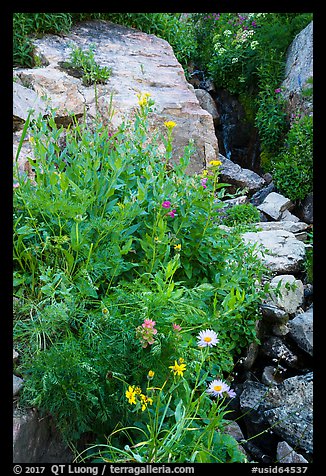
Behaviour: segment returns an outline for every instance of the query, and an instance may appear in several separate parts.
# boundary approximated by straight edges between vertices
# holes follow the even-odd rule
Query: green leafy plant
[[[241,204],[235,205],[227,209],[225,215],[226,215],[223,220],[223,224],[230,226],[243,225],[241,226],[250,225],[256,223],[260,221],[260,214],[258,210],[255,206],[250,203]]]
[[[81,48],[74,45],[71,46],[72,51],[71,52],[68,61],[64,62],[63,66],[69,70],[75,71],[75,74],[81,75],[83,83],[86,85],[90,85],[96,83],[105,83],[109,78],[111,74],[111,69],[106,67],[101,67],[96,63],[95,58],[95,45],[91,44],[86,51],[81,49]]]
[[[296,119],[293,123],[287,135],[284,147],[278,156],[275,157],[272,163],[273,169],[273,178],[278,189],[282,193],[293,201],[301,201],[312,191],[313,183],[313,116],[303,116]]]
[[[108,462],[167,463],[202,462],[246,462],[245,454],[241,452],[235,439],[224,432],[225,416],[232,411],[227,409],[229,398],[236,395],[229,385],[221,380],[213,379],[205,369],[205,361],[210,359],[211,350],[208,346],[196,351],[196,359],[189,363],[184,358],[175,359],[174,364],[169,367],[174,376],[172,380],[171,374],[165,377],[163,381],[158,380],[154,371],[150,370],[147,374],[147,382],[145,391],[138,385],[129,385],[118,377],[115,377],[124,384],[124,392],[135,420],[133,425],[116,429],[107,439],[107,443],[95,445],[78,455],[77,461]],[[215,334],[211,331],[203,331],[204,338],[216,345]],[[189,385],[187,375],[190,371],[197,376],[193,385]],[[116,447],[117,436],[123,436],[122,440],[126,439],[128,443]]]
[[[257,339],[254,325],[260,316],[259,305],[266,292],[263,279],[267,272],[253,247],[245,245],[237,231],[227,233],[218,227],[215,219],[222,206],[225,185],[219,182],[219,161],[212,161],[201,175],[189,176],[185,172],[195,148],[190,144],[180,159],[174,160],[172,144],[176,123],[166,120],[163,132],[154,131],[149,135],[149,119],[154,103],[148,93],[139,93],[134,120],[125,122],[116,129],[96,121],[79,123],[75,117],[67,129],[57,125],[54,112],[46,118],[27,119],[22,136],[30,135],[34,159],[30,159],[32,178],[20,173],[16,162],[14,169],[14,294],[20,303],[15,312],[14,335],[15,345],[21,356],[19,371],[25,381],[20,402],[37,407],[43,414],[52,413],[66,440],[75,441],[88,431],[100,438],[111,433],[116,426],[128,426],[133,420],[117,379],[144,385],[142,378],[152,368],[160,381],[165,381],[167,365],[181,357],[195,363],[198,359],[193,349],[194,334],[205,327],[219,335],[218,359],[209,358],[205,370],[213,375],[231,372],[234,358],[251,342]],[[196,377],[194,372],[188,381],[194,385]],[[164,143],[164,154],[159,146]]]

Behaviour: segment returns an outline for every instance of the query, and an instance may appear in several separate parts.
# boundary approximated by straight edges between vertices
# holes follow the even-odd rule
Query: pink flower
[[[173,211],[168,212],[168,216],[169,215],[172,217],[174,217],[176,212],[176,209],[171,210]]]
[[[208,179],[207,178],[203,178],[202,180],[201,178],[201,185],[204,187],[202,188],[207,188],[207,185],[206,184]]]
[[[277,90],[276,88],[274,92],[277,93],[281,93],[281,88],[277,88]]]
[[[144,321],[142,325],[143,328],[154,329],[152,328],[156,325],[156,321],[154,321],[150,319],[144,319]]]
[[[171,207],[171,202],[169,201],[165,201],[162,203],[162,207],[164,208],[168,208],[167,209]]]
[[[13,188],[18,188],[19,186],[19,182],[18,184],[17,182],[13,184]]]
[[[175,323],[173,323],[173,330],[177,331],[177,332],[181,331],[182,327],[181,329],[181,326]]]

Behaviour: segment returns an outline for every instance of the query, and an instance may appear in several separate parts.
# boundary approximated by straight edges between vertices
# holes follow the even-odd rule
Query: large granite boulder
[[[72,114],[82,117],[84,113],[94,117],[98,114],[104,123],[110,121],[112,127],[116,127],[126,119],[132,119],[138,101],[137,94],[145,92],[149,93],[155,102],[155,110],[151,117],[152,127],[165,132],[164,121],[174,121],[177,125],[173,130],[175,159],[182,155],[185,147],[193,138],[197,151],[193,156],[187,170],[190,174],[200,172],[209,160],[216,160],[218,153],[218,145],[212,115],[201,107],[192,86],[187,83],[182,67],[176,58],[170,45],[167,41],[132,28],[128,28],[105,21],[81,22],[74,26],[69,34],[64,36],[48,35],[34,40],[35,52],[43,66],[30,69],[15,69],[14,74],[17,81],[30,88],[41,97],[46,97],[50,107],[57,107],[57,118],[62,117],[62,122]],[[85,86],[80,77],[72,76],[64,65],[69,59],[73,46],[86,50],[94,44],[94,59],[99,66],[109,68],[112,74],[105,84]]]
[[[295,38],[288,49],[287,54],[285,68],[285,78],[282,84],[282,94],[288,101],[288,110],[289,114],[295,114],[299,111],[305,114],[311,114],[313,105],[312,102],[312,97],[306,96],[302,94],[303,90],[311,87],[307,81],[313,77],[313,22],[311,21]]]

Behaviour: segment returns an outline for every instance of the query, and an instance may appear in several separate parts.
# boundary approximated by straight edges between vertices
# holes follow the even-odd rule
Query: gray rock
[[[286,210],[282,211],[280,216],[279,219],[279,220],[283,221],[298,222],[300,221],[300,219],[289,211],[287,208]]]
[[[123,122],[133,118],[138,107],[137,93],[148,92],[155,102],[154,110],[149,119],[149,134],[154,130],[166,135],[165,121],[173,121],[177,124],[173,131],[173,156],[177,162],[192,137],[197,151],[192,157],[187,170],[188,174],[200,173],[203,169],[203,164],[207,163],[206,150],[210,153],[209,161],[218,158],[218,145],[212,116],[200,106],[194,90],[189,87],[183,70],[168,42],[153,35],[105,21],[88,21],[75,25],[64,37],[48,34],[33,40],[36,55],[42,57],[46,67],[18,69],[14,72],[22,81],[26,81],[39,96],[46,95],[49,100],[49,106],[57,108],[56,116],[64,121],[73,114],[81,118],[86,110],[88,118],[98,116],[103,123],[110,121],[110,127],[115,129]],[[110,68],[112,73],[106,84],[98,84],[95,91],[94,87],[85,86],[80,79],[70,75],[61,65],[68,59],[71,52],[70,43],[85,50],[90,43],[95,45],[94,58],[98,66]],[[108,116],[113,109],[114,113],[111,121]]]
[[[287,365],[292,368],[296,368],[298,363],[298,357],[288,348],[280,337],[276,336],[271,336],[262,344],[261,349],[262,353],[271,359],[277,360],[277,361]]]
[[[272,333],[277,336],[282,337],[288,334],[289,333],[289,329],[287,325],[288,324],[274,324],[272,327]]]
[[[297,376],[286,379],[280,384],[269,387],[258,382],[251,381],[247,380],[243,385],[243,390],[240,396],[240,407],[242,412],[255,423],[259,423],[263,428],[266,423],[273,427],[273,431],[288,443],[294,447],[299,448],[312,453],[313,449],[313,420],[312,416],[313,408],[313,374],[311,372],[304,375]]]
[[[288,231],[282,229],[280,230],[271,230],[252,232],[254,231],[242,233],[242,237],[245,243],[256,245],[257,253],[257,257],[261,258],[267,267],[273,272],[278,274],[293,273],[300,271],[302,267],[305,255],[305,244],[299,240],[297,240],[294,234]]]
[[[265,322],[277,324],[285,324],[288,322],[289,318],[289,313],[284,310],[279,308],[279,307],[272,303],[263,303],[260,308],[261,310],[262,315]]]
[[[271,366],[266,366],[263,371],[261,379],[263,384],[269,386],[273,385],[277,385],[281,382],[279,378],[279,374],[275,371],[275,367]]]
[[[309,226],[307,223],[298,221],[293,222],[291,221],[275,221],[271,222],[259,222],[254,225],[258,229],[256,230],[266,231],[285,230],[292,233],[296,234],[301,232],[307,230]]]
[[[16,362],[19,356],[19,354],[14,348],[13,350],[13,362]]]
[[[15,407],[13,417],[13,463],[71,463],[73,459],[72,453],[64,444],[50,423],[49,418],[40,418],[37,412],[32,410],[20,410]]]
[[[223,163],[220,167],[220,176],[221,182],[225,182],[234,185],[238,187],[247,189],[250,194],[254,193],[265,185],[265,180],[254,172],[248,169],[242,168],[240,165],[236,164],[229,159],[228,159],[219,153],[219,160]]]
[[[312,356],[313,354],[313,307],[303,313],[296,315],[293,319],[289,321],[288,325],[289,329],[289,336],[296,342],[299,347]]]
[[[262,203],[269,194],[275,190],[275,186],[273,182],[271,182],[266,186],[262,188],[252,195],[250,202],[251,203],[256,207]]]
[[[283,441],[278,443],[277,448],[276,456],[277,460],[277,463],[288,463],[292,464],[301,463],[308,463],[308,461],[301,455],[295,452],[291,446],[285,441]]]
[[[295,313],[298,308],[302,305],[304,298],[304,288],[303,284],[301,280],[297,279],[292,275],[278,275],[273,278],[270,283],[270,291],[269,296],[272,302],[271,303],[283,310],[287,313],[291,314]]]
[[[31,117],[35,118],[40,114],[45,116],[47,107],[45,101],[40,98],[36,92],[31,89],[27,88],[16,82],[13,82],[13,116],[15,120],[19,120],[25,122],[28,116],[30,110],[32,110]]]
[[[261,204],[256,207],[267,215],[275,220],[279,220],[281,216],[284,211],[293,208],[294,204],[287,198],[280,194],[276,192],[271,192],[266,196],[264,200]]]
[[[23,385],[24,380],[20,378],[15,375],[13,375],[13,396],[14,396],[18,395]]]
[[[218,124],[220,117],[214,100],[210,94],[209,93],[209,92],[203,89],[195,89],[195,94],[198,100],[201,107],[208,112],[212,116],[214,123]]]
[[[307,80],[313,77],[313,22],[310,22],[294,39],[287,51],[285,69],[285,78],[281,86],[283,97],[288,100],[288,104],[287,108],[289,115],[292,113],[302,112],[306,114],[312,111],[312,99],[303,95],[302,90],[308,87],[307,84]]]

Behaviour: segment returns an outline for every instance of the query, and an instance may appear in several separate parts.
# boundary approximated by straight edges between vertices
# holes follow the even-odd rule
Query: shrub
[[[287,135],[284,147],[279,155],[272,161],[273,169],[273,179],[278,190],[294,202],[302,200],[312,191],[313,183],[313,120],[312,116],[303,116],[294,121]]]
[[[235,205],[226,210],[226,216],[223,220],[223,224],[228,226],[245,225],[249,225],[260,221],[260,214],[258,210],[255,206],[250,203],[242,204]]]

